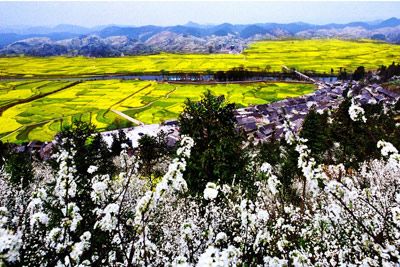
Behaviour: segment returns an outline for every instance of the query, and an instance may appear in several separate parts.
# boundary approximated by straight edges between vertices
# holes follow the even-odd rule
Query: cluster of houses
[[[386,90],[378,84],[366,85],[362,85],[358,82],[352,81],[337,82],[333,84],[317,81],[316,82],[318,89],[312,93],[294,98],[290,98],[268,104],[253,106],[237,110],[235,115],[240,128],[244,129],[247,134],[253,137],[255,141],[265,141],[273,138],[280,138],[283,134],[283,124],[287,120],[296,132],[300,130],[304,120],[311,108],[321,113],[329,109],[337,109],[344,99],[347,93],[351,94],[360,104],[374,103],[378,103],[382,101],[397,101],[400,95],[390,91]]]

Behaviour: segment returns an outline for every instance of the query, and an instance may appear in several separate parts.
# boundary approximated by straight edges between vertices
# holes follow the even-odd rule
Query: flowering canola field
[[[28,77],[39,76],[43,77],[58,76],[86,76],[110,74],[157,73],[162,71],[175,72],[200,72],[204,73],[230,69],[241,66],[255,70],[259,69],[271,71],[281,71],[282,65],[304,71],[310,70],[320,74],[325,73],[329,74],[332,68],[336,75],[340,68],[346,68],[348,72],[354,71],[359,66],[363,66],[368,70],[374,70],[382,64],[390,65],[393,61],[400,62],[400,45],[391,44],[368,40],[351,41],[331,39],[322,39],[318,40],[294,40],[262,41],[253,43],[241,54],[174,54],[164,53],[153,55],[136,56],[109,58],[63,57],[6,57],[0,58],[0,77],[13,77],[17,76]]]
[[[170,119],[176,118],[183,109],[184,102],[187,98],[198,100],[207,89],[218,95],[225,95],[228,101],[236,103],[241,107],[250,105],[267,103],[288,97],[293,97],[314,91],[314,85],[308,84],[286,83],[219,84],[213,85],[202,85],[158,83],[154,81],[116,80],[100,80],[96,81],[86,81],[34,100],[21,103],[17,101],[28,99],[42,90],[53,90],[64,86],[70,82],[62,81],[40,81],[0,82],[0,110],[12,101],[14,105],[3,110],[0,116],[0,137],[1,141],[20,142],[34,140],[49,141],[64,126],[75,120],[91,121],[101,130],[107,130],[130,126],[132,124],[110,110],[118,110],[130,116],[147,124],[158,123]]]

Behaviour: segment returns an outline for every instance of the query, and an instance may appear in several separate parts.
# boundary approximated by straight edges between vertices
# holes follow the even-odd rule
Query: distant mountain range
[[[227,23],[216,25],[203,25],[191,22],[184,25],[168,26],[164,27],[151,25],[137,27],[112,25],[89,28],[73,25],[59,25],[55,27],[0,27],[0,55],[18,55],[22,54],[37,56],[70,55],[79,55],[99,57],[143,54],[163,52],[222,53],[238,53],[249,43],[257,40],[268,39],[272,40],[286,38],[338,38],[347,39],[370,38],[395,43],[400,43],[400,18],[391,18],[386,20],[373,22],[353,22],[345,24],[335,24],[317,25],[300,22],[284,24],[274,23],[261,23],[245,25],[235,25]]]

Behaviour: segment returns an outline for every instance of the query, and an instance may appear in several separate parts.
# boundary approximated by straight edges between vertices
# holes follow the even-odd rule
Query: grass
[[[63,125],[69,124],[75,119],[93,122],[101,130],[113,129],[130,126],[132,124],[111,111],[111,109],[118,110],[145,123],[159,123],[166,120],[176,118],[183,108],[184,101],[188,98],[198,101],[206,90],[210,90],[218,95],[224,94],[228,101],[237,103],[239,107],[266,103],[288,97],[301,95],[314,91],[314,86],[310,84],[282,83],[220,84],[210,85],[180,84],[158,83],[154,81],[112,80],[102,80],[98,81],[87,81],[29,102],[15,105],[5,110],[0,117],[0,139],[4,141],[21,142],[32,140],[50,141]],[[28,82],[0,82],[0,87],[3,93],[11,88],[16,99],[29,98],[35,93],[39,85],[59,88],[66,85],[63,81],[32,81]]]
[[[281,71],[282,65],[296,68],[301,71],[311,71],[321,74],[325,73],[329,74],[333,67],[335,75],[342,68],[346,68],[349,73],[362,64],[367,70],[374,70],[382,64],[390,65],[393,61],[400,62],[400,46],[398,45],[367,40],[353,41],[348,41],[332,39],[324,39],[320,40],[298,40],[264,41],[252,43],[242,54],[235,55],[231,54],[169,54],[165,53],[154,55],[122,57],[114,58],[57,57],[6,57],[0,58],[0,76],[7,77],[21,76],[25,77],[74,76],[86,76],[110,74],[147,73],[159,72],[162,70],[172,72],[203,72],[223,70],[228,70],[234,67],[243,66],[250,69],[266,69],[272,71]]]

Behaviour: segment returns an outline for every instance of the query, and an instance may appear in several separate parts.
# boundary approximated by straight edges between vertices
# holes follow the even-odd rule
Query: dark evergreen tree
[[[4,164],[5,170],[10,176],[10,181],[13,185],[17,186],[21,186],[22,188],[26,188],[32,181],[34,177],[33,174],[32,158],[31,153],[26,150],[22,152],[16,151],[12,149],[7,153]]]
[[[365,76],[365,68],[363,66],[359,66],[354,72],[352,78],[357,81],[358,81],[364,78]]]
[[[7,154],[8,154],[8,148],[7,144],[6,144],[1,141],[0,142],[0,171],[3,168]]]
[[[300,137],[307,139],[307,145],[311,152],[311,156],[315,158],[318,163],[326,162],[329,158],[325,155],[332,146],[332,142],[330,138],[330,128],[328,122],[328,113],[318,114],[315,109],[311,109],[305,119],[303,123],[302,130],[300,134]]]
[[[162,174],[158,173],[155,167],[158,163],[162,162],[163,159],[170,154],[171,150],[168,146],[167,134],[162,131],[155,136],[143,135],[138,141],[138,147],[136,152],[139,159],[139,172],[144,176],[150,179],[152,183],[152,175],[159,176]]]
[[[67,159],[67,165],[77,170],[73,175],[76,183],[76,194],[70,197],[70,201],[75,203],[80,208],[79,212],[83,219],[79,223],[75,232],[70,234],[75,242],[79,241],[80,236],[88,229],[93,229],[90,234],[92,235],[90,248],[86,251],[82,257],[89,258],[94,254],[99,255],[98,259],[93,261],[93,265],[98,265],[109,256],[104,252],[110,250],[112,246],[112,235],[99,229],[94,226],[96,222],[96,216],[92,216],[95,205],[91,196],[93,182],[92,181],[93,175],[109,175],[112,180],[116,172],[116,168],[112,160],[112,153],[108,148],[102,137],[96,130],[95,125],[81,121],[74,121],[72,125],[65,128],[56,136],[56,143],[55,152],[67,151],[73,156]],[[59,209],[54,209],[50,221],[58,222],[64,216]],[[55,172],[59,170],[58,162],[51,162]],[[98,168],[93,173],[87,169],[92,165]],[[50,188],[56,186],[53,184],[49,184]],[[46,256],[51,258],[51,255]]]
[[[116,133],[112,134],[113,140],[112,144],[111,145],[111,152],[112,156],[115,156],[120,155],[121,152],[123,148],[121,147],[124,145],[129,146],[127,147],[132,148],[132,144],[131,140],[128,139],[124,131],[123,130],[119,130],[118,133]]]
[[[253,183],[247,179],[246,165],[248,158],[246,151],[243,148],[243,141],[246,140],[245,135],[238,131],[235,127],[236,121],[234,115],[235,105],[226,103],[223,96],[214,96],[209,90],[198,103],[188,99],[183,112],[179,118],[179,122],[181,134],[188,135],[193,138],[195,142],[190,159],[188,161],[185,176],[189,189],[194,193],[203,191],[207,182],[217,182],[231,184],[234,180],[239,181],[245,186]]]
[[[77,173],[83,180],[87,175],[87,171],[90,165],[98,166],[98,174],[108,174],[113,175],[116,170],[115,166],[112,161],[112,153],[107,147],[107,145],[102,138],[100,134],[96,131],[96,127],[92,124],[81,121],[74,121],[71,126],[66,126],[56,137],[56,141],[57,141],[55,150],[56,152],[64,149],[69,151],[74,150],[76,151],[74,158],[74,161],[76,165]]]

